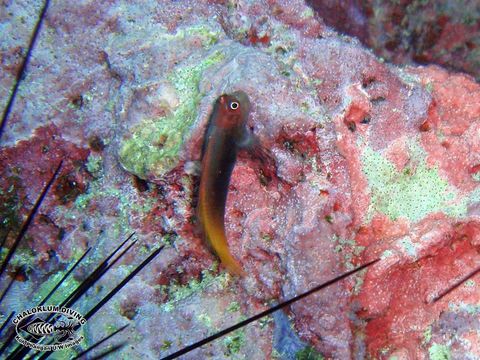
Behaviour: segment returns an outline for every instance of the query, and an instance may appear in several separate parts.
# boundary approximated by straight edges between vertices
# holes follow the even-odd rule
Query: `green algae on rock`
[[[326,359],[322,356],[322,354],[317,351],[314,347],[310,346],[306,346],[305,348],[299,351],[295,354],[295,359],[298,360],[322,360]]]
[[[448,347],[445,345],[434,343],[429,349],[429,359],[432,360],[449,360],[451,359],[451,355]]]
[[[223,343],[226,349],[224,353],[228,357],[230,357],[238,353],[241,349],[246,343],[245,334],[245,330],[243,329],[239,329],[234,332],[230,335],[226,336],[223,340]]]
[[[225,288],[230,280],[230,275],[227,273],[222,273],[218,275],[215,275],[218,265],[217,263],[213,263],[212,267],[202,271],[202,280],[193,279],[188,283],[184,285],[179,285],[175,283],[162,287],[168,294],[168,301],[161,305],[161,310],[167,312],[172,311],[178,303],[186,299],[196,293],[201,292],[211,286],[214,286],[220,289]]]
[[[65,279],[60,287],[49,299],[47,304],[59,304],[67,298],[77,287],[81,282],[74,278],[76,277],[70,276]],[[54,274],[53,274],[44,282],[43,282],[35,292],[35,302],[39,302],[43,300],[62,278],[66,274],[69,269],[67,268]]]
[[[90,154],[88,157],[87,161],[86,166],[87,171],[95,178],[97,178],[101,177],[102,173],[103,160],[101,156],[94,154]]]
[[[198,87],[203,71],[209,67],[223,60],[224,56],[220,51],[215,51],[198,64],[186,66],[175,69],[168,79],[175,89],[180,103],[171,113],[160,119],[146,119],[135,127],[131,136],[122,143],[119,153],[120,162],[125,169],[141,178],[146,179],[149,174],[159,177],[167,173],[175,167],[178,159],[178,154],[186,134],[193,123],[197,114],[197,109],[202,97]]]
[[[442,211],[448,215],[457,217],[465,215],[466,211],[465,201],[457,201],[457,190],[440,176],[437,168],[428,166],[420,149],[414,144],[410,148],[411,159],[415,161],[417,166],[406,168],[402,171],[398,171],[395,166],[380,153],[366,146],[363,151],[361,159],[364,173],[370,185],[371,193],[370,216],[373,211],[378,211],[386,215],[393,220],[404,217],[413,222],[419,221],[431,212]]]

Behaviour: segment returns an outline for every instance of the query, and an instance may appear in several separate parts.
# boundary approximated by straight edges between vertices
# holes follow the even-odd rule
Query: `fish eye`
[[[239,103],[235,101],[232,101],[230,104],[230,108],[231,110],[235,110],[239,108]]]

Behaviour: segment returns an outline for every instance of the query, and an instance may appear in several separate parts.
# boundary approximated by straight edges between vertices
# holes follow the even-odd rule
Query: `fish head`
[[[228,130],[241,133],[248,118],[250,110],[250,102],[246,93],[242,91],[237,91],[230,94],[223,94],[218,98],[216,107],[218,112],[216,119],[216,126]]]

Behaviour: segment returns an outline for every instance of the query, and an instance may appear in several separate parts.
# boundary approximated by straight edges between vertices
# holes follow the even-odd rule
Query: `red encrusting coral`
[[[428,255],[413,262],[409,262],[397,257],[392,264],[369,271],[364,280],[361,293],[357,298],[361,305],[361,310],[356,314],[367,321],[366,330],[367,341],[369,354],[375,357],[380,357],[382,350],[387,346],[396,349],[406,349],[411,358],[423,358],[423,354],[427,350],[424,335],[426,329],[437,320],[442,313],[446,311],[449,300],[461,298],[464,302],[476,301],[477,297],[474,290],[464,286],[455,290],[456,294],[448,294],[437,302],[433,302],[434,298],[453,285],[457,280],[480,266],[479,249],[480,222],[473,221],[465,223],[458,223],[450,227],[447,232],[443,234],[445,241]]]

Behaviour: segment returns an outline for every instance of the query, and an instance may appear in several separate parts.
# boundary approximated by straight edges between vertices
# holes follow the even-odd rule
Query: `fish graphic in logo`
[[[77,330],[86,322],[85,318],[76,311],[68,308],[55,306],[40,306],[22,312],[11,321],[15,324],[17,335],[15,339],[23,345],[41,351],[55,351],[71,347],[80,344],[83,340],[83,336],[77,334]]]
[[[77,321],[71,319],[66,321],[59,321],[58,323],[52,324],[41,319],[37,318],[30,323],[22,327],[22,331],[23,329],[33,337],[37,339],[46,336],[50,335],[54,336],[56,341],[61,341],[67,338],[73,338],[75,333],[75,328],[78,324]]]

